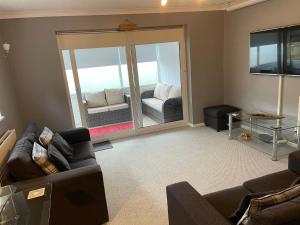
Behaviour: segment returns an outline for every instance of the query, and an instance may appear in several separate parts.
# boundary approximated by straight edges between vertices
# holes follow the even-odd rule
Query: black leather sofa
[[[245,182],[243,185],[209,194],[203,196],[199,193],[187,182],[176,183],[167,187],[167,194],[169,221],[169,225],[233,225],[228,219],[238,207],[241,199],[248,193],[257,193],[273,191],[279,191],[289,187],[300,175],[300,152],[293,152],[289,157],[288,170],[275,173]],[[264,225],[293,225],[300,224],[300,218],[299,214],[300,210],[300,201],[294,201],[289,207],[276,208],[279,210],[268,210],[266,217],[268,218]]]
[[[69,162],[71,170],[49,175],[44,175],[35,178],[23,180],[17,180],[10,174],[9,162],[22,147],[23,143],[28,141],[32,142],[37,141],[40,131],[34,124],[28,127],[23,136],[16,144],[9,157],[7,167],[1,171],[1,185],[14,185],[20,191],[28,188],[50,183],[52,184],[51,210],[50,213],[50,225],[99,225],[105,223],[109,219],[104,186],[102,170],[96,161],[88,129],[83,128],[73,129],[61,132],[59,132],[64,139],[74,148],[74,154],[72,160]],[[25,171],[28,169],[20,167],[19,172]],[[33,165],[28,164],[28,168]]]
[[[150,106],[143,101],[143,99],[148,99],[153,98],[154,94],[154,90],[148,90],[150,91],[145,91],[141,93],[142,105],[142,113],[147,116],[149,117],[158,123],[165,123],[182,120],[183,119],[182,98],[183,97],[172,98],[168,99],[163,103],[161,111],[156,109],[155,108]]]

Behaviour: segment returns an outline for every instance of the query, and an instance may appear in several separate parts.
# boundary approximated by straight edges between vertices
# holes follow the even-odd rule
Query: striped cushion
[[[53,132],[47,127],[44,127],[44,128],[39,138],[40,143],[44,146],[47,146],[50,142],[53,136]]]
[[[32,158],[35,163],[47,174],[53,174],[59,172],[55,165],[51,162],[48,158],[47,150],[37,143],[35,142],[33,147],[32,154]]]
[[[281,203],[286,202],[300,196],[300,185],[296,185],[296,186],[291,187],[282,191],[272,194],[270,194],[260,198],[256,198],[252,199],[249,206],[247,210],[237,225],[247,225],[250,219],[254,216],[260,214],[262,210]]]

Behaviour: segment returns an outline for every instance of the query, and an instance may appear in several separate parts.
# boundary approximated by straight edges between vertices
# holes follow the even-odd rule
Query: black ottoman
[[[216,106],[208,107],[204,108],[204,117],[205,125],[213,128],[217,130],[218,132],[224,130],[228,129],[228,115],[226,114],[240,111],[240,109],[236,107],[228,105],[220,105]]]

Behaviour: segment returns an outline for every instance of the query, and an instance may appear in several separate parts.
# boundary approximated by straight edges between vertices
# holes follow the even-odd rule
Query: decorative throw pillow
[[[160,91],[161,100],[166,101],[168,98],[170,90],[172,86],[171,85],[163,84],[162,83],[161,93]]]
[[[233,224],[237,224],[243,216],[247,210],[249,206],[252,199],[262,197],[275,192],[275,191],[273,192],[269,192],[255,193],[251,193],[247,194],[242,198],[238,207],[234,213],[229,217],[229,219]]]
[[[51,141],[53,134],[53,133],[48,127],[44,127],[44,128],[39,138],[40,143],[44,146],[47,146]]]
[[[161,92],[162,84],[161,83],[157,83],[155,87],[153,96],[154,98],[161,99],[160,92]]]
[[[50,144],[49,144],[47,152],[48,153],[48,157],[53,164],[57,167],[59,171],[63,171],[70,170],[71,168],[68,162],[64,156],[61,153],[54,145]]]
[[[181,97],[181,88],[179,87],[172,86],[170,89],[168,97],[168,99],[172,98],[176,98]]]
[[[257,198],[252,199],[248,208],[245,213],[241,219],[237,224],[238,225],[248,225],[251,218],[256,216],[260,214],[265,209],[276,205],[281,203],[286,202],[299,196],[300,196],[300,184],[295,186],[276,193],[267,195],[263,197]]]
[[[52,141],[51,139],[51,144],[55,146],[57,150],[59,150],[62,155],[68,160],[70,160],[72,159],[74,150],[72,146],[68,144],[68,143],[59,133],[55,133],[53,136]]]
[[[106,100],[107,100],[108,105],[120,104],[125,102],[124,95],[124,93],[122,89],[105,89]]]
[[[35,142],[33,147],[32,156],[33,161],[47,174],[53,174],[59,172],[59,171],[54,164],[50,161],[48,157],[47,150],[37,143]]]
[[[164,84],[158,83],[157,84],[154,91],[154,97],[161,100],[166,101],[168,98],[171,87],[171,85]]]
[[[21,181],[29,179],[32,179],[40,177],[45,176],[45,174],[41,168],[32,161],[32,155],[33,145],[30,140],[26,138],[28,137],[24,137],[17,141],[17,142],[8,159],[7,163],[9,174],[17,181]]]
[[[96,107],[100,107],[108,105],[107,104],[106,98],[105,96],[105,92],[103,91],[99,91],[101,92],[89,93],[85,94],[85,98],[88,104],[88,107],[92,108]]]

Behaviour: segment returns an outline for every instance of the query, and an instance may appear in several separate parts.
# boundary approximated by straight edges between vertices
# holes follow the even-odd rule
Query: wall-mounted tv
[[[292,26],[294,27],[289,27],[259,32],[255,32],[250,34],[250,73],[256,74],[277,75],[285,75],[300,76],[300,26]]]

